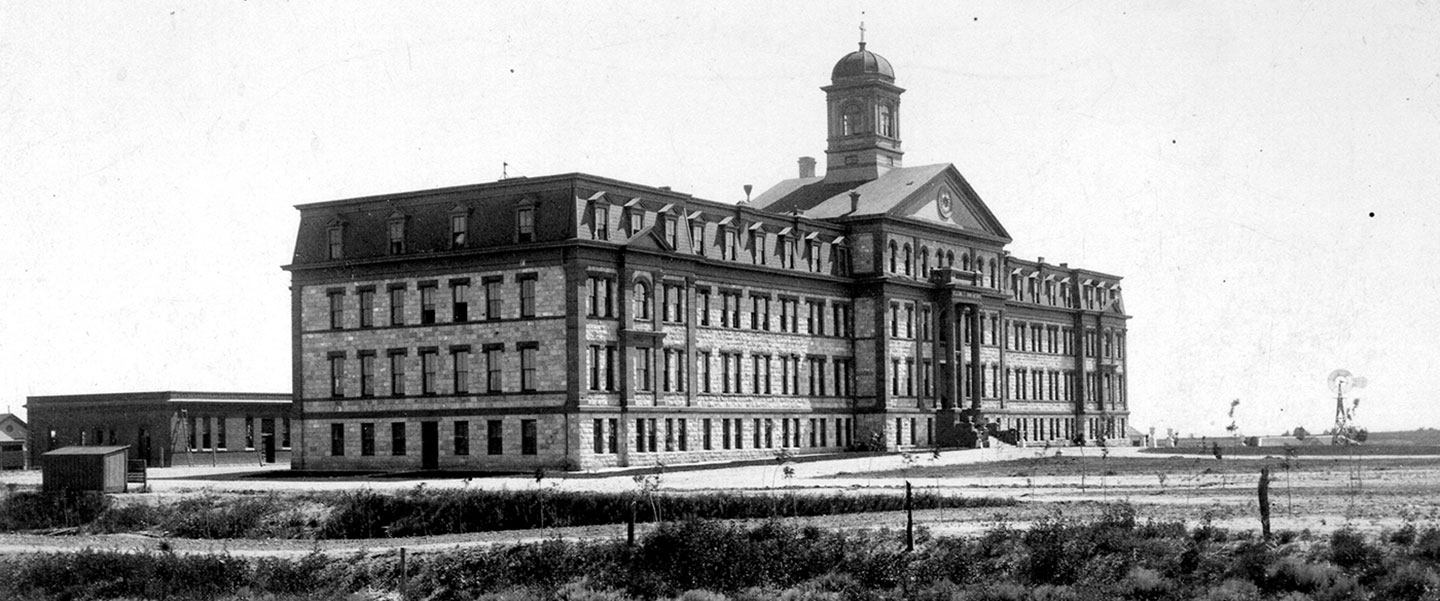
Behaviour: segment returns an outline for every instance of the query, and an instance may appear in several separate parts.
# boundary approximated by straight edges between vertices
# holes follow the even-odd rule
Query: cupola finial
[[[862,20],[859,27],[860,35],[859,46],[859,50],[864,51],[866,43],[864,38],[865,36],[865,26],[863,20]],[[863,10],[862,13],[863,16]]]

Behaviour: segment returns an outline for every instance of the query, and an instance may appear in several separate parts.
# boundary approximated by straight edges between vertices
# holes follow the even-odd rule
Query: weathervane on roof
[[[865,46],[865,26],[863,20],[864,11],[862,11],[862,19],[859,26],[860,35],[860,39],[859,44],[861,50],[863,50]]]

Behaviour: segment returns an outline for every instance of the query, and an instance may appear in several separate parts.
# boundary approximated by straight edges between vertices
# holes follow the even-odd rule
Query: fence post
[[[1269,497],[1270,472],[1268,467],[1261,467],[1260,476],[1258,487],[1258,500],[1262,529],[1263,539],[1268,542],[1271,538],[1270,510]]]
[[[907,525],[906,532],[907,552],[913,552],[914,546],[912,490],[911,482],[906,481],[905,486],[906,486],[905,505],[907,516]]]
[[[627,546],[635,546],[636,508],[635,503],[633,499],[630,503],[630,508],[629,517],[627,523]]]
[[[399,591],[403,597],[406,592],[408,582],[406,564],[406,548],[402,547],[398,550],[400,551],[399,562]]]

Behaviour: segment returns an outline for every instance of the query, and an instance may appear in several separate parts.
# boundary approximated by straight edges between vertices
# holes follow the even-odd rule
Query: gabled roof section
[[[882,215],[919,219],[1009,240],[1010,236],[1003,226],[953,165],[946,163],[893,169],[874,180],[858,185],[854,182],[826,183],[824,178],[800,178],[783,181],[765,192],[755,202],[756,206],[770,212],[784,213],[799,210],[808,218],[827,219],[855,216]],[[858,207],[852,208],[851,190],[860,194]],[[947,198],[949,206],[941,211],[942,197]]]
[[[663,251],[669,252],[674,250],[664,238],[660,229],[653,225],[643,229],[630,238],[630,240],[623,245],[630,248]]]

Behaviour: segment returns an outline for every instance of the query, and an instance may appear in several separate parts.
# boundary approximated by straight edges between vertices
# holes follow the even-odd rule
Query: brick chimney
[[[800,178],[811,178],[815,177],[816,159],[808,156],[801,156],[798,160]]]
[[[858,212],[860,198],[861,194],[857,191],[853,189],[850,193],[851,207],[851,214]]]

